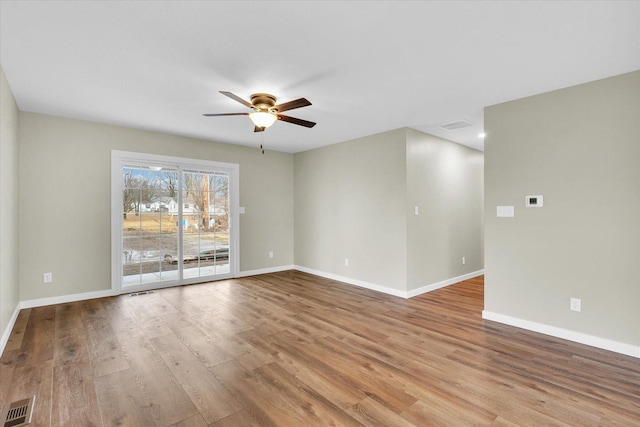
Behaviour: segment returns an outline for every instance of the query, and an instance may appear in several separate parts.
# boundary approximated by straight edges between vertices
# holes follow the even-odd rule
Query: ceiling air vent
[[[473,123],[470,122],[465,120],[461,120],[448,123],[447,123],[437,126],[439,127],[446,130],[450,131],[459,129],[473,126]]]
[[[0,427],[18,427],[30,424],[34,406],[35,396],[10,403],[3,408],[0,418]]]

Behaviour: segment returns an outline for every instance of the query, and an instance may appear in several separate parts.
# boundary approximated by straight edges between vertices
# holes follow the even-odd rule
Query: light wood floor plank
[[[102,425],[91,367],[88,361],[69,363],[65,365],[55,367],[53,374],[53,401],[51,426],[84,426],[89,427]]]
[[[95,377],[110,374],[122,370],[128,369],[128,365],[123,355],[120,343],[107,319],[105,318],[101,320],[84,320],[89,356]]]
[[[18,349],[21,347],[26,328],[31,311],[31,309],[24,309],[19,312],[16,320],[6,345],[4,351],[10,351]]]
[[[143,394],[135,381],[133,373],[127,369],[121,370],[94,378],[97,396],[99,404],[101,418],[104,426],[153,426],[157,425],[151,413],[151,409],[144,400]]]
[[[210,426],[215,427],[236,427],[240,426],[245,427],[259,427],[261,426],[246,410],[242,410],[238,412],[218,421]]]
[[[157,425],[169,425],[190,417],[198,413],[183,387],[177,381],[169,368],[146,338],[132,340],[125,340],[121,342],[124,356],[129,366],[130,371],[139,388],[141,401],[150,409],[151,414]]]
[[[25,356],[23,360],[20,362],[20,366],[28,366],[42,363],[53,359],[54,347],[55,321],[55,306],[33,308],[29,317],[29,321],[26,326],[20,349]]]
[[[352,417],[363,425],[373,427],[385,427],[389,426],[406,427],[417,425],[427,425],[424,419],[420,419],[420,424],[414,424],[409,421],[376,400],[368,397],[357,404],[346,410]]]
[[[169,334],[149,339],[151,343],[162,358],[207,423],[211,424],[242,409],[240,405],[207,368],[175,335]]]

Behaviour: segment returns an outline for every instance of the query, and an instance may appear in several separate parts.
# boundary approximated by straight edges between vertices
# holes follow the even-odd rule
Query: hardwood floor
[[[483,280],[479,277],[408,300],[369,291],[299,272],[288,272],[160,290],[136,297],[122,296],[22,310],[0,361],[0,401],[10,401],[36,394],[34,425],[75,426],[299,426],[322,425],[347,426],[459,426],[463,425],[496,426],[637,426],[640,419],[640,360],[482,320]]]

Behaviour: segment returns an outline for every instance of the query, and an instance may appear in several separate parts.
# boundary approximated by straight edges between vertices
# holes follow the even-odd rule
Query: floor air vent
[[[129,296],[132,297],[142,295],[154,293],[154,291],[142,291],[140,292],[130,293]]]
[[[35,395],[29,398],[14,402],[4,406],[0,419],[0,427],[16,427],[25,426],[31,423],[35,398]]]

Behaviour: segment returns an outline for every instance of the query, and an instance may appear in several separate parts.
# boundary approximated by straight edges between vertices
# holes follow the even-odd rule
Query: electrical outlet
[[[273,251],[270,251],[269,254],[269,258],[273,258],[274,256],[274,255]]]
[[[347,258],[345,258],[345,266],[349,267],[347,266],[349,266],[349,259]]]
[[[570,301],[570,309],[573,311],[580,312],[581,310],[581,299],[575,298],[571,298]]]
[[[52,273],[50,272],[46,273],[44,273],[44,283],[52,283],[53,279],[52,278]]]
[[[464,257],[462,257],[462,265],[465,265],[466,263],[466,258]]]

